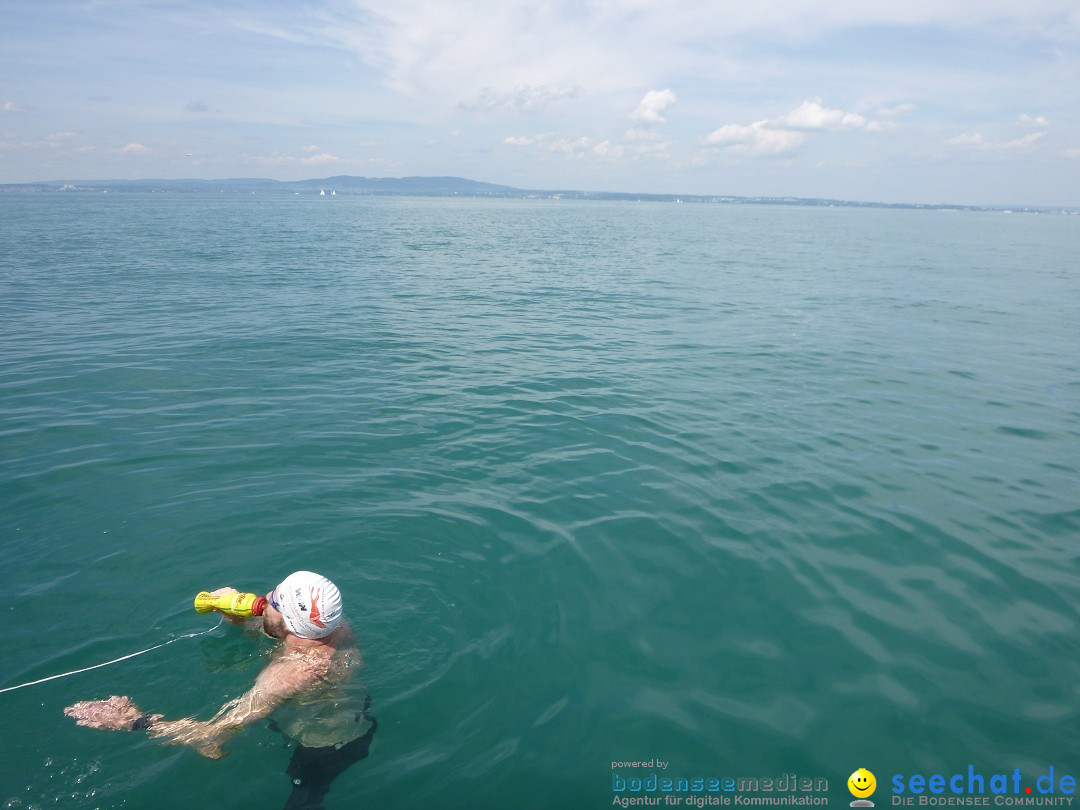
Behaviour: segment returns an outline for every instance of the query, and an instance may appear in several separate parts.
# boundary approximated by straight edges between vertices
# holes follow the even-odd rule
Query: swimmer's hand
[[[64,714],[74,719],[78,725],[97,729],[116,730],[132,730],[134,721],[143,716],[143,712],[127,696],[112,696],[106,700],[80,701],[64,709]],[[162,715],[148,715],[147,719],[151,723],[162,717]]]
[[[127,696],[112,696],[105,700],[82,701],[65,708],[64,714],[76,720],[77,724],[97,729],[122,730],[145,729],[150,737],[160,739],[168,744],[181,744],[191,746],[201,755],[214,759],[222,758],[225,754],[221,746],[231,735],[231,731],[208,722],[202,722],[189,718],[173,721],[164,721],[161,714],[146,715]],[[144,718],[141,725],[136,726],[134,721]]]
[[[211,592],[211,596],[215,597],[236,594],[241,592],[232,587],[222,587]],[[214,611],[219,613],[227,620],[235,624],[245,624],[245,618],[231,615],[214,608]]]
[[[172,721],[156,722],[147,729],[148,736],[162,740],[167,744],[187,745],[195,749],[200,755],[213,759],[219,759],[227,754],[221,747],[232,735],[232,731],[209,722],[200,721],[188,718]]]

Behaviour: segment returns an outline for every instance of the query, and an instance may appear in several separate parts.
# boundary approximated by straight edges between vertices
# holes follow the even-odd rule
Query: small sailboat
[[[325,196],[325,191],[324,189],[320,189],[320,196]]]

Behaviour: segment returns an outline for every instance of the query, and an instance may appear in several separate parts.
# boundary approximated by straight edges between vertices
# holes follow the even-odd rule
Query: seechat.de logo
[[[891,779],[892,791],[891,803],[894,807],[917,806],[952,806],[959,805],[980,807],[997,806],[1072,806],[1078,778],[1070,774],[1055,773],[1054,765],[1035,778],[1033,787],[1030,779],[1025,779],[1018,768],[1014,768],[1011,774],[1001,773],[986,775],[976,770],[974,764],[968,764],[967,769],[951,774],[894,774]]]

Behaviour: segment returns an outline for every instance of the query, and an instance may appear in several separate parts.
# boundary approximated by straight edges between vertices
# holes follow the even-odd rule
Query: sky
[[[817,197],[881,202],[1080,206],[1080,0],[284,0],[83,0],[0,0],[0,183],[77,179],[264,177],[289,181],[345,174],[375,177],[450,175],[523,188],[680,194]]]

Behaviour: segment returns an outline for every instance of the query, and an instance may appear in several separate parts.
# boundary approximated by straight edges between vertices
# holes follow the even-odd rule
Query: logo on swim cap
[[[342,600],[339,590],[329,579],[308,571],[299,571],[290,575],[278,586],[279,608],[289,632],[301,638],[312,639],[322,638],[333,632],[341,621],[342,613]]]
[[[322,593],[313,588],[310,589],[311,603],[311,609],[309,615],[310,620],[316,625],[321,628],[325,628],[325,625],[321,619],[321,616],[318,605],[318,600]]]

